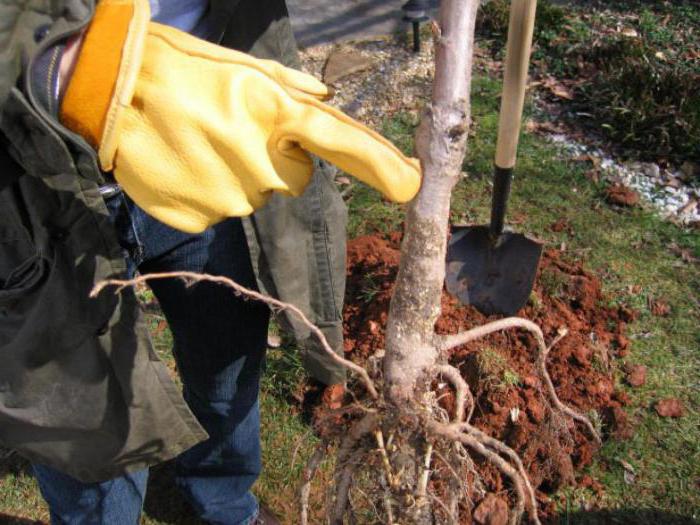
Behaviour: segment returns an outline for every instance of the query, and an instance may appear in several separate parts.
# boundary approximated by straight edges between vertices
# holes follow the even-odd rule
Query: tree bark
[[[459,177],[466,150],[470,109],[469,97],[471,82],[475,21],[479,0],[442,0],[438,23],[433,26],[436,49],[435,77],[431,102],[427,107],[416,135],[416,149],[424,172],[421,190],[409,206],[401,250],[401,261],[394,293],[391,303],[387,328],[384,367],[388,398],[397,405],[406,407],[411,404],[438,358],[435,342],[434,325],[440,313],[440,302],[445,274],[445,261],[451,192]]]

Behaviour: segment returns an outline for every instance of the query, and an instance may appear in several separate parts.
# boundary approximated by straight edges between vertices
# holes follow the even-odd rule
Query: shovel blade
[[[533,286],[542,249],[542,244],[524,235],[506,232],[492,240],[488,226],[454,227],[448,247],[447,255],[446,284],[448,292],[455,296],[464,304],[470,304],[486,315],[495,314],[513,315],[527,302]]]

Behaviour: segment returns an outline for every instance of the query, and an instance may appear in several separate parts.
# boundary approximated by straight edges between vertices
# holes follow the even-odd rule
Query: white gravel
[[[599,160],[601,175],[611,183],[623,185],[634,190],[663,217],[683,225],[700,223],[700,185],[697,180],[693,181],[693,176],[680,170],[663,170],[655,163],[634,162],[620,163],[598,148],[580,143],[563,134],[550,134],[547,139],[561,147],[564,154],[573,158],[586,155]]]

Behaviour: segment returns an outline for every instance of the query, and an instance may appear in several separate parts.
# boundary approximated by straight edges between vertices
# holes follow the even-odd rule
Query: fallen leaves
[[[619,462],[623,468],[624,472],[623,476],[625,483],[629,485],[633,484],[636,480],[636,473],[634,467],[628,462],[624,460],[618,459]]]
[[[657,414],[661,417],[679,418],[685,415],[685,410],[682,402],[676,398],[668,398],[657,401],[654,407]]]
[[[565,218],[560,218],[554,223],[550,227],[550,231],[557,233],[565,232],[569,234],[569,235],[573,235],[573,228],[570,222]]]
[[[552,94],[559,98],[567,100],[573,100],[575,96],[572,86],[573,82],[562,80],[558,80],[551,76],[547,76],[541,81],[541,85],[545,88]]]
[[[551,133],[549,134],[559,133],[563,132],[562,128],[556,124],[550,121],[546,121],[540,122],[529,119],[525,124],[525,128],[528,133],[543,134]]]
[[[685,262],[691,264],[695,264],[700,262],[700,258],[694,256],[690,249],[681,247],[676,243],[671,243],[669,246],[669,250],[675,255],[681,258]]]
[[[608,187],[605,191],[606,199],[608,203],[624,207],[632,207],[638,205],[640,201],[640,197],[637,192],[621,184],[616,184]]]

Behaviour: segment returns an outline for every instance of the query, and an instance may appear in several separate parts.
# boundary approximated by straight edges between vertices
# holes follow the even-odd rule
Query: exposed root
[[[383,490],[383,497],[382,497],[386,515],[386,521],[387,525],[394,525],[394,518],[393,511],[391,494],[391,490],[386,478],[383,473],[379,476],[379,480]]]
[[[321,330],[305,316],[303,312],[293,304],[284,302],[243,286],[231,279],[223,276],[217,276],[184,271],[144,274],[128,280],[120,280],[114,279],[101,281],[94,286],[90,293],[90,297],[96,297],[106,286],[116,286],[115,294],[120,292],[127,287],[132,287],[145,282],[156,279],[177,278],[182,279],[187,286],[203,281],[217,283],[231,288],[238,295],[260,301],[268,305],[272,311],[276,313],[287,310],[292,313],[308,327],[311,333],[318,339],[327,355],[336,363],[359,375],[373,399],[378,399],[378,393],[366,370],[362,367],[338,355],[329,344]]]
[[[458,369],[450,365],[444,364],[435,366],[435,371],[440,374],[451,382],[455,389],[455,422],[470,421],[475,408],[475,402],[468,385],[461,375]],[[465,415],[465,404],[469,400],[469,412]]]
[[[602,440],[600,436],[589,419],[585,416],[579,413],[562,403],[558,397],[555,388],[546,368],[546,360],[551,347],[545,346],[544,338],[540,329],[534,323],[530,323],[539,331],[536,335],[538,342],[539,350],[536,362],[537,366],[541,375],[545,382],[546,389],[551,401],[556,408],[573,419],[583,424],[588,430],[590,434],[599,445],[602,445]]]
[[[515,469],[495,452],[489,449],[477,436],[463,433],[460,424],[445,424],[434,421],[427,421],[426,426],[427,430],[437,437],[441,437],[453,441],[458,441],[471,448],[484,457],[501,471],[501,473],[510,479],[515,490],[516,496],[516,507],[510,515],[509,524],[516,525],[521,519],[525,510],[526,490],[530,485],[526,485],[519,472]],[[540,524],[536,511],[530,515],[531,521],[537,525]]]
[[[308,512],[309,498],[311,487],[311,483],[316,473],[321,462],[325,456],[326,452],[326,444],[320,444],[309,459],[303,474],[303,483],[300,489],[300,521],[301,525],[308,525]]]
[[[510,317],[483,325],[455,335],[435,335],[436,346],[443,355],[448,351],[456,347],[483,337],[497,331],[518,328],[529,331],[536,339],[539,351],[536,357],[536,364],[538,371],[544,382],[548,396],[555,408],[586,426],[590,434],[597,443],[601,444],[602,440],[589,419],[562,403],[558,396],[546,367],[546,360],[551,347],[567,334],[562,330],[550,347],[546,345],[543,333],[538,325],[526,319],[515,317]]]
[[[438,497],[430,493],[430,498],[432,502],[437,504],[441,508],[445,514],[447,518],[449,525],[458,525],[457,519],[455,517],[457,508],[455,504],[454,509],[449,507]]]
[[[535,493],[521,459],[517,453],[511,448],[501,441],[491,437],[475,427],[466,423],[462,425],[464,431],[472,435],[488,446],[498,452],[507,456],[516,466],[523,481],[526,486],[528,499],[528,512],[530,516],[537,516],[537,503],[535,497]]]
[[[343,525],[343,518],[346,512],[348,506],[350,489],[352,485],[352,478],[354,473],[361,461],[365,451],[361,449],[354,453],[337,474],[336,479],[336,499],[330,521],[331,525]]]
[[[433,444],[428,443],[424,461],[421,467],[421,471],[416,492],[416,499],[420,505],[422,499],[426,498],[427,491],[427,487],[431,470],[430,468],[433,452]]]
[[[336,497],[330,517],[330,521],[333,525],[338,524],[342,525],[342,520],[346,510],[349,498],[349,492],[353,474],[363,455],[367,452],[365,448],[360,448],[356,453],[355,450],[362,439],[375,430],[379,422],[379,415],[374,411],[370,411],[352,426],[340,445],[337,453],[336,474]]]
[[[353,450],[362,438],[373,431],[377,426],[379,422],[379,417],[377,413],[373,411],[368,413],[351,427],[348,433],[342,441],[337,454],[337,461],[339,466],[346,461]]]

